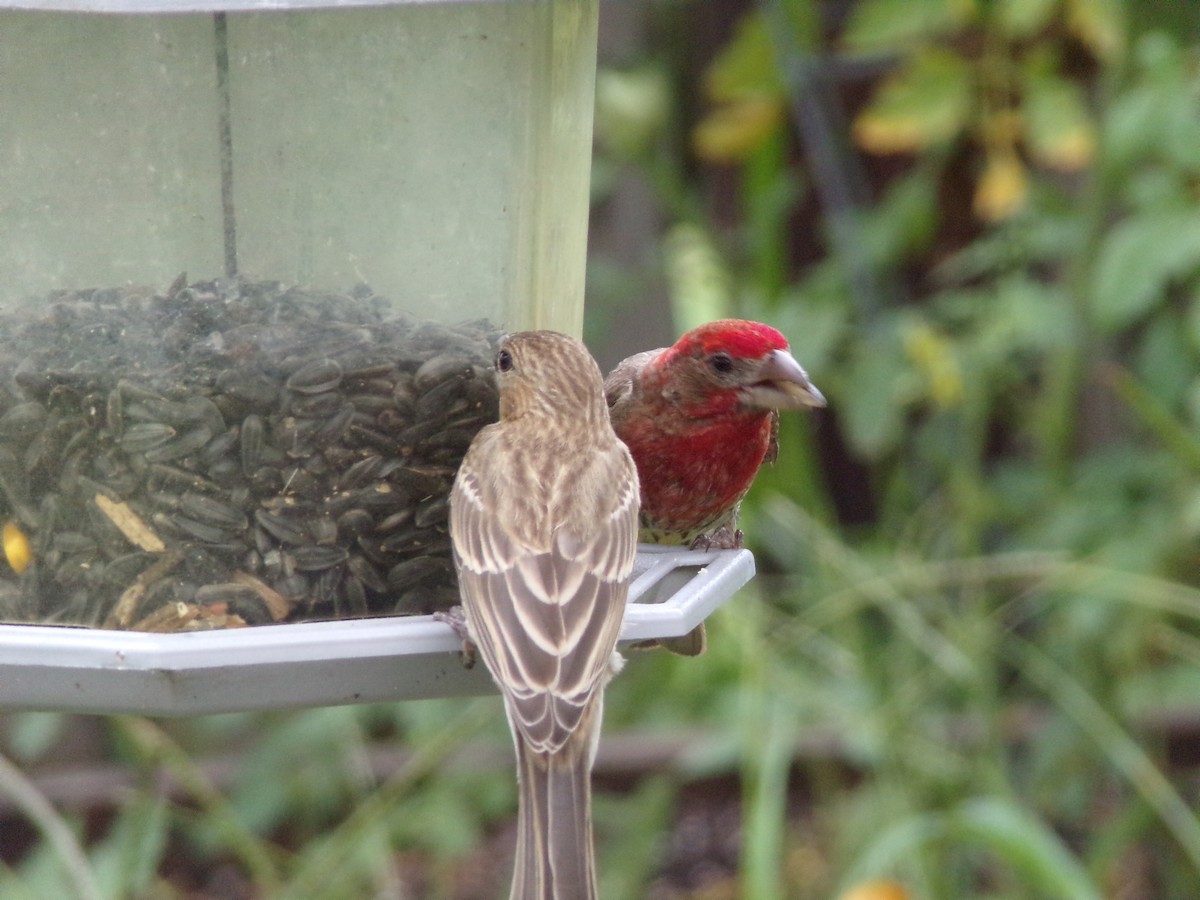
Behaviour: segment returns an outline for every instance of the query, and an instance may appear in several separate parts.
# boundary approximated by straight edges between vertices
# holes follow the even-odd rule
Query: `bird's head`
[[[494,364],[499,392],[501,421],[527,415],[548,416],[561,419],[607,419],[607,413],[603,393],[603,381],[598,365],[581,342],[561,333],[550,331],[530,331],[508,334],[499,344]]]
[[[685,377],[671,379],[681,392],[692,395],[677,398],[685,404],[692,400],[717,412],[738,407],[763,410],[780,409],[794,410],[825,406],[825,399],[790,352],[787,341],[779,331],[764,324],[742,320],[720,320],[703,325],[684,334],[660,359],[663,369]]]

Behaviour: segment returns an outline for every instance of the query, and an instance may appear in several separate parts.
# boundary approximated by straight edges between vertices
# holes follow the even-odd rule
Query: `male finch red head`
[[[601,725],[604,685],[621,664],[616,650],[636,548],[638,488],[635,465],[609,423],[600,371],[582,343],[553,331],[511,334],[500,346],[496,366],[500,395],[500,422],[482,429],[467,452],[452,490],[450,527],[468,633],[502,692],[517,751],[519,786],[518,839],[511,900],[587,900],[596,896],[590,814],[590,772]]]

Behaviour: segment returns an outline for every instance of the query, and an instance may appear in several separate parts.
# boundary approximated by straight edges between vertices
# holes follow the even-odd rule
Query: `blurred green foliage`
[[[1185,12],[1159,5],[1138,13],[1108,0],[858,1],[835,23],[836,5],[769,0],[748,11],[704,72],[704,106],[689,132],[661,142],[683,148],[667,178],[660,144],[625,162],[651,172],[669,219],[662,258],[678,331],[714,314],[763,319],[779,326],[830,401],[829,413],[785,421],[781,460],[759,479],[742,516],[761,571],[754,588],[715,621],[709,684],[695,684],[714,723],[740,737],[725,744],[745,783],[742,898],[829,897],[879,878],[917,898],[1150,897],[1186,895],[1200,874],[1195,770],[1168,766],[1166,720],[1196,714],[1199,593],[1196,589],[1200,456],[1200,202],[1200,30]],[[793,748],[808,735],[835,735],[842,772],[822,758],[793,763],[773,742]],[[671,677],[686,661],[634,666],[622,689]],[[791,776],[814,793],[800,819],[776,795]],[[831,145],[803,116],[823,113],[850,138]],[[837,74],[874,69],[866,94]],[[821,863],[795,872],[788,861],[802,854]],[[693,187],[692,203],[671,193],[680,182]],[[720,659],[739,640],[741,659]],[[733,196],[707,203],[717,185]]]
[[[1200,872],[1195,762],[1170,758],[1172,720],[1195,721],[1200,690],[1200,377],[1200,19],[1189,4],[1075,0],[860,0],[847,4],[770,0],[747,8],[696,73],[698,7],[717,0],[647,0],[653,51],[599,74],[595,203],[625,177],[639,178],[663,223],[646,283],[665,283],[677,330],[726,314],[778,325],[831,403],[828,413],[784,418],[780,462],[760,476],[743,515],[761,575],[710,623],[711,650],[699,661],[640,654],[610,689],[606,734],[688,736],[676,761],[595,803],[604,897],[619,900],[650,897],[833,898],[1145,898],[1193,896]],[[33,824],[29,850],[0,871],[2,897],[504,897],[507,858],[478,857],[514,810],[510,744],[497,698],[159,722],[123,717],[104,722],[108,754],[134,776],[132,786],[104,816],[49,805],[21,772],[62,739],[69,718],[10,715],[0,792]],[[662,877],[688,784],[737,774],[736,866],[711,865],[704,882],[669,889]],[[589,304],[594,333],[639,312],[644,284],[604,259],[593,261]],[[401,747],[384,778],[371,754]],[[229,759],[234,774],[218,787],[211,760]]]

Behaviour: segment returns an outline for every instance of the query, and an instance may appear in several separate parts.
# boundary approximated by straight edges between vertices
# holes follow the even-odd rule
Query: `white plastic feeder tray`
[[[160,716],[177,716],[483,694],[495,690],[483,664],[465,670],[459,655],[460,642],[450,628],[427,615],[261,626],[241,629],[171,634],[153,634],[38,625],[0,625],[0,709],[47,710],[97,714],[130,713]],[[698,551],[640,545],[622,633],[623,642],[687,634],[754,576],[754,559],[748,550]]]

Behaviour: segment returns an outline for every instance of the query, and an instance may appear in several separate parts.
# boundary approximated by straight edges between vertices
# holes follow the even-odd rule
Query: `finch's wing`
[[[547,548],[531,548],[508,521],[520,504],[510,503],[471,466],[470,452],[454,485],[451,523],[460,583],[472,638],[506,698],[511,718],[535,750],[557,751],[578,726],[591,697],[604,682],[621,625],[636,546],[638,495],[635,469],[623,446],[577,461],[561,480],[566,497],[575,486],[595,485],[588,528],[558,527]],[[571,522],[571,517],[547,510],[556,521]]]
[[[774,409],[770,411],[770,432],[767,450],[763,460],[764,464],[773,464],[776,460],[778,456],[779,446],[779,411]]]

